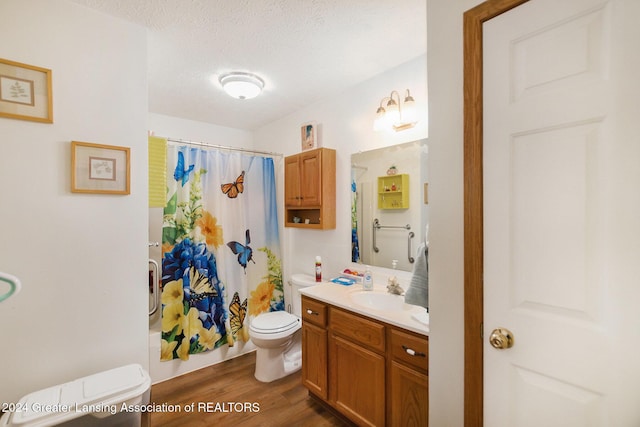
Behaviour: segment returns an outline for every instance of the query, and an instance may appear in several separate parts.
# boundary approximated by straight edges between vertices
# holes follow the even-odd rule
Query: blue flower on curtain
[[[208,329],[215,325],[222,336],[225,332],[225,322],[221,284],[218,278],[215,256],[207,250],[205,243],[196,243],[187,238],[174,246],[172,251],[166,254],[163,261],[163,285],[172,281],[182,280],[185,306],[198,308],[199,317],[204,327]]]

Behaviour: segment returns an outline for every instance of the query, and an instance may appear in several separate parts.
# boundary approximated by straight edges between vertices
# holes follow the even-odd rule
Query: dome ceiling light
[[[232,72],[221,75],[219,81],[226,93],[235,98],[240,99],[250,99],[259,95],[264,87],[264,81],[255,74],[243,72]]]

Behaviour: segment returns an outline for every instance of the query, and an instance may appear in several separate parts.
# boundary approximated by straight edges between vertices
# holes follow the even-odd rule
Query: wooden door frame
[[[464,367],[464,427],[483,427],[483,232],[483,70],[482,27],[483,23],[528,1],[529,0],[488,0],[463,13],[464,64],[464,249],[464,340],[465,344]]]

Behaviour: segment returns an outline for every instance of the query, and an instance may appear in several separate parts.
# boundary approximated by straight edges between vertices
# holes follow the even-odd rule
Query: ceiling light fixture
[[[219,81],[226,93],[235,98],[240,99],[250,99],[259,95],[264,87],[264,81],[255,74],[243,72],[232,72],[221,75]]]
[[[398,131],[409,129],[415,126],[417,122],[417,114],[415,106],[415,101],[411,94],[407,88],[403,104],[397,91],[392,91],[390,97],[386,97],[381,100],[380,106],[377,110],[376,114],[376,118],[374,122],[374,131],[379,131],[392,128],[393,130]],[[386,108],[382,105],[386,102]],[[397,101],[393,98],[395,94]]]

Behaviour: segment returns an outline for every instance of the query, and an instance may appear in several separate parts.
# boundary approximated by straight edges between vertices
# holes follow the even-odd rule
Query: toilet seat
[[[253,319],[250,326],[250,331],[257,334],[269,336],[277,335],[281,336],[285,336],[289,333],[294,332],[301,327],[301,319],[293,314],[283,311],[277,311],[262,314]]]

